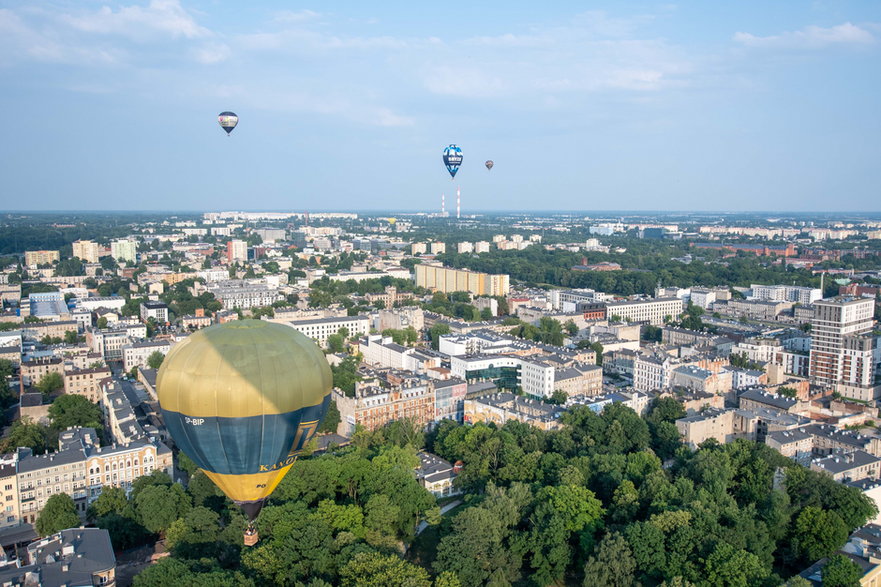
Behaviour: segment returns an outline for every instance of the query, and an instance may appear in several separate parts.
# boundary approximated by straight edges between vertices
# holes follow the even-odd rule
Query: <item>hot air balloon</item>
[[[330,402],[332,375],[322,351],[306,336],[288,326],[259,320],[241,320],[213,326],[195,333],[173,347],[164,360],[157,377],[158,398],[166,426],[177,446],[232,500],[241,507],[249,520],[244,542],[250,546],[258,542],[253,523],[265,501],[294,463],[298,455],[317,430]]]
[[[456,144],[451,144],[443,150],[443,161],[452,178],[454,178],[462,161],[462,150]]]
[[[229,135],[236,126],[238,122],[238,116],[233,112],[228,111],[224,111],[218,115],[218,121],[220,125],[226,132]]]
[[[495,163],[491,160],[487,160],[485,163],[486,168],[489,170],[490,170],[493,168],[494,164]]]

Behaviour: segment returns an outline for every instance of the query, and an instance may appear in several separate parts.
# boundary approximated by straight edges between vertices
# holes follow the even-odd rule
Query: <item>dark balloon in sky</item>
[[[494,164],[495,163],[491,160],[487,160],[485,163],[486,168],[489,170],[490,170],[493,168]]]
[[[462,162],[462,150],[456,144],[451,144],[443,150],[443,161],[447,170],[454,179],[458,169]]]
[[[218,121],[220,125],[226,132],[229,135],[236,126],[238,122],[238,116],[233,112],[228,111],[224,111],[218,115]]]

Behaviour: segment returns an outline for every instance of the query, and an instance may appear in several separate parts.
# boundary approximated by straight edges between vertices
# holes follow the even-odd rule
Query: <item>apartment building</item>
[[[135,340],[144,339],[147,335],[146,325],[139,323],[134,324],[127,324],[111,329],[100,330],[96,329],[91,329],[86,332],[86,341],[92,351],[101,355],[105,361],[122,361],[124,356],[123,348]]]
[[[168,307],[165,303],[157,301],[145,301],[140,304],[140,320],[145,323],[151,319],[155,320],[158,324],[163,324],[167,323],[169,318]]]
[[[782,301],[795,302],[804,305],[808,305],[823,298],[822,291],[818,288],[814,288],[797,286],[777,285],[762,285],[752,284],[750,287],[752,291],[752,299],[771,301]]]
[[[675,424],[683,440],[690,448],[695,449],[703,442],[712,438],[723,444],[734,441],[734,422],[735,410],[729,409],[708,408],[699,414],[678,419]]]
[[[30,360],[22,362],[20,368],[20,379],[22,388],[36,385],[44,377],[50,373],[56,373],[63,377],[64,373],[64,366],[63,361],[60,357],[51,356],[47,357],[40,357]]]
[[[72,243],[72,256],[78,258],[87,263],[98,263],[101,250],[97,242],[86,240],[77,240]]]
[[[776,450],[782,455],[790,458],[804,466],[808,466],[811,460],[813,445],[813,437],[803,430],[799,429],[787,430],[775,431],[768,434],[765,439],[765,444]]]
[[[814,316],[811,322],[810,379],[815,384],[836,387],[843,386],[847,388],[869,388],[873,387],[875,366],[873,357],[875,340],[871,335],[874,323],[874,299],[841,296],[818,301],[814,305]],[[854,397],[851,391],[842,395]],[[875,399],[873,391],[871,399]]]
[[[391,389],[372,385],[358,386],[353,397],[349,397],[339,390],[333,389],[333,398],[342,417],[337,433],[348,437],[354,433],[356,426],[360,424],[370,431],[380,428],[392,421],[409,418],[422,428],[435,421],[436,411],[434,386],[426,382],[409,382]]]
[[[154,352],[158,352],[165,356],[170,350],[172,345],[170,341],[166,340],[149,340],[128,344],[122,347],[123,369],[128,372],[135,367],[146,367],[148,359]]]
[[[394,343],[391,337],[385,337],[381,335],[369,335],[359,340],[359,350],[363,357],[363,361],[367,364],[396,369],[417,370],[411,368],[411,357],[418,349],[407,347]]]
[[[412,299],[414,296],[412,292],[399,292],[395,286],[387,286],[384,290],[384,292],[375,294],[369,293],[364,296],[365,300],[372,305],[376,304],[378,302],[382,302],[384,308],[392,308],[397,302]]]
[[[847,482],[865,479],[878,479],[881,475],[881,458],[861,450],[857,450],[848,453],[831,455],[811,462],[810,466],[812,470],[828,474],[835,480],[841,482]]]
[[[94,429],[70,429],[60,436],[58,452],[35,456],[29,448],[19,448],[15,454],[19,495],[19,505],[21,520],[26,523],[34,523],[49,497],[58,493],[65,493],[73,497],[79,515],[84,518],[88,505],[98,497],[105,486],[116,486],[129,490],[134,479],[158,469],[172,475],[172,453],[165,445],[142,441],[126,445],[98,446]]]
[[[420,331],[424,328],[424,312],[420,307],[410,306],[404,306],[397,308],[380,310],[375,316],[373,320],[373,328],[379,332],[382,332],[388,329],[403,330],[412,326],[415,330]]]
[[[133,239],[119,239],[111,242],[111,256],[118,261],[124,261],[132,265],[137,262],[137,242]]]
[[[67,332],[71,331],[75,333],[79,333],[79,323],[75,320],[61,320],[57,321],[45,322],[23,323],[21,326],[21,332],[23,340],[38,341],[46,337],[63,339]]]
[[[90,585],[112,587],[116,584],[116,560],[109,534],[105,529],[83,527],[67,529],[29,544],[25,552],[15,564],[7,564],[0,569],[0,584],[7,586],[24,586],[39,585],[43,587],[81,586]]]
[[[73,395],[82,395],[94,403],[99,402],[101,397],[101,384],[111,378],[111,370],[107,367],[78,369],[69,370],[64,373],[64,389],[66,394]]]
[[[482,295],[499,296],[507,296],[510,288],[508,274],[489,274],[449,268],[438,265],[419,264],[414,267],[416,284],[415,285],[447,293],[458,291],[464,291],[476,296]]]
[[[683,387],[691,391],[719,395],[724,395],[732,390],[732,372],[725,370],[721,370],[715,373],[709,370],[701,368],[695,365],[687,365],[674,368],[670,381],[672,387]]]
[[[579,364],[576,366],[557,368],[554,375],[554,391],[562,391],[570,397],[579,396],[595,396],[601,394],[603,390],[603,371],[602,366]]]
[[[665,389],[669,387],[674,369],[682,364],[679,360],[664,354],[656,354],[652,355],[639,353],[633,357],[633,386],[635,390],[646,392]]]
[[[801,428],[804,432],[811,435],[813,446],[812,450],[815,454],[824,456],[830,454],[852,452],[856,450],[862,450],[876,456],[881,456],[881,438],[865,435],[858,431],[841,429],[831,424],[814,423]]]
[[[209,284],[206,290],[214,294],[215,298],[222,303],[224,309],[249,309],[255,307],[271,306],[275,302],[284,299],[283,295],[278,292],[278,288],[270,285],[263,281],[228,280]]]
[[[226,258],[229,264],[247,261],[247,243],[246,241],[234,239],[227,242]]]
[[[467,394],[468,386],[464,380],[455,378],[446,380],[433,382],[435,393],[435,421],[439,421],[445,419],[451,419],[461,423],[464,419],[464,408],[463,403]]]
[[[745,409],[768,409],[780,412],[791,413],[799,412],[808,406],[796,398],[792,398],[774,393],[761,389],[750,389],[743,392],[738,396],[739,406]]]
[[[41,265],[50,265],[59,261],[60,259],[60,254],[58,250],[39,250],[35,251],[25,251],[25,265],[29,268],[35,268]]]
[[[554,309],[559,311],[572,312],[576,311],[578,303],[595,303],[604,302],[608,298],[607,294],[590,289],[575,289],[573,290],[550,290],[549,295],[550,301]]]
[[[95,297],[81,298],[77,299],[77,307],[93,312],[101,308],[118,311],[122,309],[126,302],[125,298],[117,296],[93,296]]]
[[[0,508],[2,508],[2,514],[0,514],[0,529],[17,526],[21,524],[19,495],[18,486],[18,478],[14,458],[4,458],[0,465]]]
[[[543,430],[552,430],[561,427],[560,416],[565,410],[560,406],[545,403],[539,400],[526,398],[506,392],[501,392],[495,394],[464,400],[463,405],[465,423],[487,422],[502,426],[508,421],[512,420],[532,425]]]
[[[311,319],[293,320],[284,323],[314,340],[322,347],[326,346],[328,337],[337,333],[342,328],[347,328],[350,337],[366,335],[370,330],[370,319],[366,316],[352,316],[350,317],[338,317]]]
[[[684,303],[682,299],[676,298],[653,298],[655,299],[615,302],[607,302],[607,316],[617,316],[624,320],[632,322],[641,322],[659,326],[665,324],[665,319],[675,319],[684,311]]]

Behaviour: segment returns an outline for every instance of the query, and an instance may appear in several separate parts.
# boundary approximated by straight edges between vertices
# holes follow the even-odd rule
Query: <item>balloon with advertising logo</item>
[[[224,111],[218,115],[218,121],[220,125],[223,129],[229,135],[236,126],[238,122],[238,117],[235,113],[228,111]]]
[[[443,150],[443,162],[451,176],[451,179],[454,178],[462,162],[462,152],[461,148],[454,144],[451,144]]]
[[[165,424],[176,445],[249,517],[249,529],[245,537],[246,544],[257,540],[253,524],[265,501],[288,471],[318,428],[330,403],[332,376],[323,353],[313,341],[289,326],[258,320],[240,320],[212,326],[194,333],[174,346],[163,361],[157,377],[157,393]]]

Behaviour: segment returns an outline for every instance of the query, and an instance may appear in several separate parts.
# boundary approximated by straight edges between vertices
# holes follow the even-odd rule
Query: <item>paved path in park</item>
[[[442,515],[462,504],[462,500],[455,500],[441,507],[440,511],[441,515]],[[427,522],[421,521],[417,528],[416,535],[421,534],[428,526]]]

